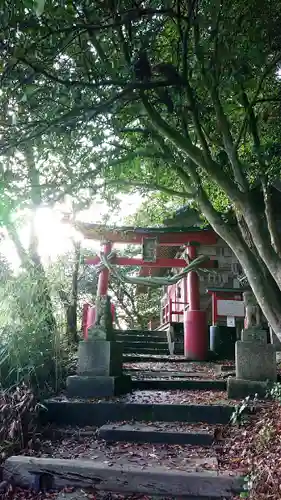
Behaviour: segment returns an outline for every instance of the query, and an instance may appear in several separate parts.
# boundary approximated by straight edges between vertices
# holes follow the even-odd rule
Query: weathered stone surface
[[[230,377],[227,381],[227,393],[229,399],[242,399],[248,396],[254,397],[256,393],[260,398],[265,398],[268,388],[267,382],[259,381],[253,381],[241,379],[238,379]]]
[[[56,499],[57,500],[87,500],[87,498],[85,495],[85,491],[81,489],[77,490],[76,490],[69,492],[62,491],[57,494]]]
[[[219,405],[160,404],[158,403],[132,403],[126,402],[126,398],[122,398],[122,401],[113,402],[101,401],[49,400],[44,401],[44,405],[48,411],[42,410],[40,414],[42,423],[52,423],[58,425],[67,425],[84,426],[103,425],[109,422],[132,421],[130,420],[150,422],[162,421],[169,422],[175,422],[179,421],[196,423],[201,422],[211,424],[226,424],[234,410],[234,406],[225,404]]]
[[[121,343],[111,342],[104,340],[87,340],[79,342],[78,353],[78,366],[77,371],[78,375],[93,376],[119,376],[122,374],[123,348]]]
[[[174,428],[171,426],[168,428],[161,428],[158,422],[158,426],[148,425],[143,423],[125,424],[116,425],[116,423],[105,425],[99,428],[98,433],[99,438],[103,439],[109,442],[122,442],[145,443],[152,443],[175,444],[184,445],[186,444],[202,446],[211,446],[214,439],[213,433],[199,429],[190,428],[190,431],[184,431],[181,429]]]
[[[224,391],[226,388],[226,380],[212,380],[202,379],[192,380],[182,379],[178,380],[164,379],[148,379],[137,380],[133,380],[132,383],[133,389],[148,390],[186,390],[198,390],[209,391],[207,390],[216,391]]]
[[[131,391],[131,377],[129,376],[123,375],[115,377],[111,376],[82,376],[76,375],[68,377],[66,382],[67,388],[67,393],[70,398],[81,398],[108,397],[124,394]]]
[[[88,335],[90,340],[114,340],[113,321],[111,310],[111,300],[109,296],[98,296],[96,299],[96,305],[95,303],[96,311],[96,318],[95,323],[92,327],[88,329]]]
[[[233,363],[229,364],[219,364],[215,366],[215,372],[219,374],[230,372],[234,371],[235,369],[235,364]]]
[[[243,479],[238,477],[233,477],[225,472],[218,475],[216,471],[196,472],[196,459],[190,460],[190,465],[186,464],[186,471],[172,470],[162,467],[145,468],[133,466],[129,464],[124,465],[99,463],[93,460],[77,460],[46,458],[36,458],[21,456],[14,456],[7,459],[4,465],[4,479],[8,480],[21,487],[35,488],[40,482],[40,477],[49,476],[49,489],[68,487],[78,487],[82,488],[93,487],[98,490],[151,495],[190,497],[223,498],[232,498],[233,494],[242,491]]]
[[[247,341],[248,342],[237,341],[235,345],[236,373],[236,377],[239,379],[243,379],[255,381],[264,381],[268,380],[272,381],[276,381],[277,377],[276,362],[276,353],[274,347],[270,344],[265,344]]]
[[[243,299],[245,306],[245,324],[247,328],[254,327],[259,327],[261,323],[261,311],[256,298],[252,291],[247,291],[243,293]]]
[[[274,331],[270,327],[270,336],[271,342],[274,347],[277,353],[281,351],[281,343],[278,337]],[[281,332],[279,332],[280,337],[281,336]]]
[[[241,337],[241,341],[245,342],[248,341],[257,342],[265,344],[267,344],[267,332],[264,330],[260,328],[256,327],[253,327],[249,328],[245,328],[242,332]]]

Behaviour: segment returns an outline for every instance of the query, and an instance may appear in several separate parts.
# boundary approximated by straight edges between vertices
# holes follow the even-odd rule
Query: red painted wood
[[[186,311],[184,317],[184,349],[185,357],[191,359],[203,361],[207,359],[208,345],[207,322],[206,311]]]
[[[214,327],[217,323],[218,318],[217,313],[217,299],[216,294],[213,293],[212,296],[212,324]]]
[[[171,324],[172,320],[172,300],[170,297],[169,301],[168,314],[168,320]]]
[[[185,276],[182,281],[183,281],[183,299],[186,304],[188,300],[187,285],[187,280],[186,276]]]
[[[97,296],[103,296],[107,295],[108,291],[109,275],[109,271],[105,266],[101,271],[99,275],[98,283]],[[103,245],[103,251],[105,255],[107,255],[111,252],[112,248],[112,242],[108,242]]]
[[[239,301],[243,300],[242,297],[242,291],[240,296],[239,294],[238,296],[237,290],[234,294],[234,292],[227,292],[222,289],[221,291],[214,292],[210,291],[207,293],[211,294],[212,298],[212,324],[214,327],[217,323],[218,319],[219,316],[217,310],[218,312],[217,304],[218,300],[224,300],[222,299],[229,300],[235,300]]]
[[[88,319],[88,309],[91,307],[89,303],[85,303],[83,304],[82,315],[82,331],[84,340],[86,340],[88,338],[87,317]]]
[[[196,311],[200,310],[200,295],[199,282],[199,278],[198,274],[194,271],[191,271],[187,276],[188,299],[189,305],[189,310],[194,310]],[[188,249],[188,255],[192,260],[196,258],[197,254],[196,247],[192,246],[188,246],[187,251]]]

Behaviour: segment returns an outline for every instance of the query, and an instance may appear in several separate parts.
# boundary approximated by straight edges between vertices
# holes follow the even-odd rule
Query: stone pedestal
[[[271,327],[270,330],[270,335],[271,343],[274,347],[276,352],[281,352],[281,343],[279,339],[275,333],[272,329]]]
[[[261,328],[255,327],[251,327],[243,330],[241,336],[241,341],[244,342],[252,342],[260,344],[260,343],[265,344],[267,344],[267,332]]]
[[[227,386],[228,398],[233,399],[243,399],[248,396],[253,397],[256,395],[260,398],[264,398],[266,395],[268,390],[268,386],[267,382],[257,381],[243,380],[235,378],[229,378],[227,382]]]
[[[131,390],[131,377],[122,375],[122,355],[123,353],[122,344],[113,341],[99,340],[87,340],[80,342],[78,353],[78,362],[77,375],[68,377],[67,380],[67,393],[69,397],[87,398],[98,397],[108,397],[132,391]]]
[[[132,388],[131,377],[127,375],[115,376],[82,376],[76,375],[67,378],[67,393],[70,398],[83,398],[81,399],[96,398],[109,397],[121,395],[130,392]]]
[[[276,355],[274,347],[270,344],[259,343],[252,341],[243,342],[241,341],[237,341],[235,347],[236,369],[236,378],[254,381],[276,381],[277,377],[276,364]]]
[[[78,360],[77,373],[81,376],[118,376],[122,375],[122,371],[123,351],[122,344],[114,341],[100,340],[87,340],[85,341],[81,341],[78,348]]]
[[[228,397],[237,399],[244,398],[249,395],[252,396],[257,394],[261,397],[265,396],[267,384],[267,382],[274,382],[277,380],[276,359],[276,352],[275,347],[271,344],[267,344],[267,333],[261,328],[257,326],[244,329],[242,336],[242,340],[236,342],[235,347],[236,378],[229,378],[227,386],[228,393]]]
[[[106,296],[102,296],[97,299],[96,308],[96,322],[88,332],[89,339],[80,342],[78,350],[78,358],[77,375],[68,377],[67,380],[67,392],[69,397],[87,398],[102,397],[108,397],[132,391],[131,390],[131,377],[122,375],[123,349],[122,344],[114,340],[114,331],[112,325],[112,319],[110,302],[110,298]]]

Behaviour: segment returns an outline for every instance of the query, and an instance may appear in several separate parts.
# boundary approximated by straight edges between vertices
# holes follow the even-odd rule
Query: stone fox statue
[[[112,331],[113,327],[113,320],[111,308],[111,300],[109,296],[101,296],[103,297],[98,297],[96,303],[96,317],[95,321],[94,328],[99,327],[104,331],[109,334]]]
[[[245,328],[249,328],[259,326],[261,325],[261,313],[260,308],[253,293],[249,291],[250,292],[244,292],[243,294],[243,298],[245,306],[245,317],[244,326]]]

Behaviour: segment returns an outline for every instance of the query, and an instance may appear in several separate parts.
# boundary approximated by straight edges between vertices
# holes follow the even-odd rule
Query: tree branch
[[[176,130],[169,125],[160,115],[147,99],[143,94],[142,99],[145,108],[153,126],[163,135],[168,139],[179,149],[192,160],[194,164],[191,168],[195,168],[195,164],[202,168],[215,180],[234,202],[239,202],[242,198],[242,194],[231,180],[224,173],[219,165],[211,159],[208,162],[198,147],[194,146],[189,138],[183,136]]]
[[[218,125],[222,138],[225,150],[229,159],[233,172],[236,183],[242,191],[248,191],[248,183],[238,156],[234,141],[231,134],[230,125],[223,109],[219,95],[217,84],[217,81],[213,82],[206,73],[204,65],[204,61],[201,55],[200,40],[200,33],[197,21],[194,25],[194,44],[196,57],[201,69],[201,73],[206,86],[210,94],[215,111]]]
[[[68,80],[62,79],[46,71],[44,67],[35,64],[21,57],[17,60],[28,66],[37,74],[44,76],[51,81],[57,84],[63,85],[69,88],[74,87],[79,87],[92,89],[96,89],[102,87],[117,87],[125,89],[126,91],[135,90],[146,90],[164,87],[170,87],[179,86],[179,84],[171,81],[165,80],[160,80],[145,82],[137,81],[139,80],[128,82],[128,79],[110,79],[102,80],[95,82],[84,81],[78,80]]]
[[[165,159],[169,160],[171,158],[167,158],[167,155],[158,151],[150,151],[143,149],[145,150],[135,150],[134,152],[130,153],[124,157],[123,157],[119,159],[113,160],[110,162],[110,166],[119,165],[117,164],[123,163],[134,160],[134,159],[139,157],[142,158],[154,158],[161,159],[165,160]]]
[[[204,158],[205,156],[206,161],[212,161],[210,149],[209,148],[202,128],[200,122],[197,106],[193,95],[193,91],[190,85],[188,80],[186,80],[186,92],[188,100],[189,105],[191,110],[192,118],[197,136],[199,140],[204,153]]]
[[[265,207],[265,212],[268,228],[270,235],[272,247],[273,247],[277,255],[281,258],[281,239],[276,226],[276,216],[274,216],[272,204],[272,193],[265,180],[263,180],[262,183]]]
[[[160,191],[171,196],[179,197],[185,199],[193,199],[194,193],[189,192],[185,191],[181,192],[171,189],[165,186],[154,183],[150,183],[148,184],[136,181],[124,181],[120,179],[116,180],[111,180],[107,181],[101,185],[96,188],[96,191],[111,185],[115,185],[132,187],[136,187],[144,189],[148,191]]]
[[[258,98],[260,93],[262,89],[263,84],[265,80],[270,73],[276,68],[277,64],[281,61],[281,56],[279,52],[278,55],[275,57],[273,59],[268,65],[265,69],[262,75],[255,92],[253,97],[249,104],[249,110],[254,108],[254,107],[258,101]],[[237,149],[239,145],[248,119],[248,113],[246,113],[237,138],[236,143],[236,147]]]

